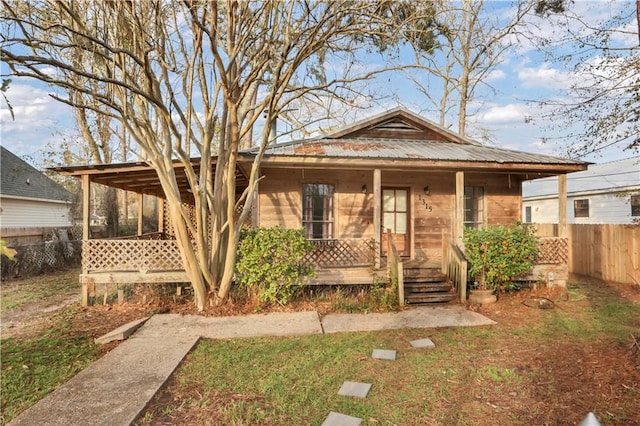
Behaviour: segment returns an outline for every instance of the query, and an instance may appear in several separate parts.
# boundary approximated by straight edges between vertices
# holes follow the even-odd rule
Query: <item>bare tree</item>
[[[491,89],[488,77],[504,59],[504,55],[513,45],[514,40],[513,36],[534,4],[530,2],[517,2],[511,17],[499,17],[488,14],[483,0],[463,0],[459,2],[445,2],[437,3],[434,19],[438,29],[435,41],[438,50],[437,54],[419,45],[413,44],[415,55],[415,64],[406,71],[418,90],[429,100],[439,114],[439,124],[443,126],[457,124],[458,132],[462,135],[467,134],[467,119],[470,114],[469,105],[476,96],[481,85]],[[433,90],[433,86],[441,88]]]
[[[393,7],[394,2],[348,1],[199,1],[114,1],[92,0],[36,1],[31,2],[3,0],[0,15],[9,30],[1,35],[0,52],[14,75],[33,77],[82,96],[58,97],[60,101],[120,122],[138,146],[146,162],[154,168],[162,185],[185,268],[194,289],[197,308],[202,310],[211,298],[218,304],[226,298],[231,286],[240,229],[251,211],[261,158],[270,140],[268,125],[256,136],[258,149],[249,174],[248,188],[237,195],[235,177],[240,141],[254,131],[254,125],[264,113],[267,124],[296,100],[326,92],[348,100],[351,82],[373,76],[374,72],[353,76],[322,72],[324,63],[335,59],[338,52],[349,60],[351,52],[367,37],[384,34],[389,30],[380,11]],[[183,204],[176,177],[175,161],[179,162],[187,176],[194,202],[194,222]],[[202,158],[197,165],[190,158],[196,155]]]
[[[549,113],[546,117],[552,121],[551,127],[562,128],[564,135],[560,144],[569,157],[577,158],[599,153],[613,147],[640,153],[640,23],[640,1],[619,3],[606,6],[609,17],[596,23],[588,21],[584,10],[578,9],[574,3],[563,0],[556,0],[552,2],[540,2],[537,12],[545,22],[551,20],[555,31],[550,37],[541,37],[538,33],[531,36],[548,56],[548,60],[562,64],[569,70],[572,79],[563,99],[537,100]],[[594,4],[596,8],[603,4]]]

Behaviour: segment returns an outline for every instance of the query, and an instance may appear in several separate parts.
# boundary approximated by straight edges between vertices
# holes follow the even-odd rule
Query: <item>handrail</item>
[[[466,295],[468,268],[468,264],[463,252],[448,236],[443,233],[442,238],[443,255],[442,260],[442,271],[447,274],[447,278],[451,281],[456,291],[458,298],[461,303],[466,303]]]
[[[398,293],[399,305],[402,306],[405,304],[404,291],[404,275],[403,264],[393,241],[391,230],[387,228],[387,268],[388,276],[392,284],[395,282],[398,288]]]

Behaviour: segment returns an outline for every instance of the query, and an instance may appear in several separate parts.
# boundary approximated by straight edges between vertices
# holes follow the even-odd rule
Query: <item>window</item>
[[[334,186],[329,184],[303,184],[303,215],[302,222],[305,233],[307,239],[332,239],[334,225],[333,204]]]
[[[526,206],[525,209],[525,220],[524,218],[525,223],[531,223],[532,221],[532,210],[531,206]]]
[[[631,216],[640,216],[640,195],[631,195],[630,201],[631,207]]]
[[[383,189],[383,232],[385,232],[389,229],[394,234],[407,234],[408,229],[407,225],[408,209],[408,191],[403,189]]]
[[[577,199],[579,200],[574,200],[574,217],[578,218],[585,217],[589,217],[589,200],[587,199]]]
[[[482,187],[476,187],[468,186],[464,188],[464,227],[478,228],[483,224],[484,188]]]

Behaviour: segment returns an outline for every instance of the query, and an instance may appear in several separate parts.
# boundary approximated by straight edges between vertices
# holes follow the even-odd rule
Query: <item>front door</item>
[[[391,234],[396,248],[400,256],[410,256],[410,231],[409,227],[410,223],[409,193],[408,189],[396,188],[382,188],[382,212],[381,216],[382,222],[382,245],[381,249],[384,256],[387,252],[387,230],[391,230]]]

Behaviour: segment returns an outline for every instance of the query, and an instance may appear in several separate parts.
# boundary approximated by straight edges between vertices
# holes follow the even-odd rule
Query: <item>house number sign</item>
[[[419,198],[419,202],[420,200],[424,206],[426,211],[431,212],[433,211],[432,205],[431,205],[427,202],[426,197],[423,197],[420,193],[418,197]]]

